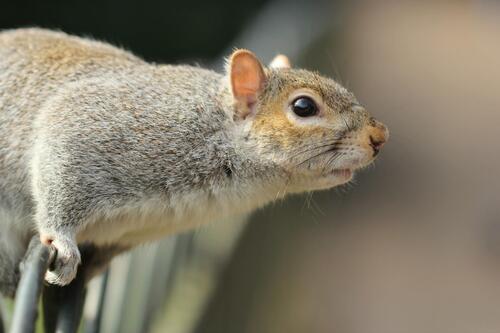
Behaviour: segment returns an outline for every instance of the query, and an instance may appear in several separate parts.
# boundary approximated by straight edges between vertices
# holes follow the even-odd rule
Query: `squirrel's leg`
[[[76,241],[76,237],[78,222],[77,214],[68,201],[63,200],[64,196],[72,196],[68,193],[61,193],[57,185],[58,183],[57,179],[51,177],[48,179],[41,177],[37,189],[33,192],[36,205],[36,209],[35,220],[41,243],[55,248],[56,252],[55,259],[46,274],[45,279],[48,283],[60,285],[68,285],[76,276],[78,267],[81,262],[81,256]]]
[[[73,171],[74,165],[71,161],[71,155],[66,141],[61,140],[61,134],[56,131],[42,130],[37,133],[37,138],[33,149],[34,153],[31,162],[31,175],[32,195],[35,206],[35,224],[42,243],[55,248],[56,252],[54,261],[45,275],[45,279],[48,283],[60,285],[67,285],[74,279],[81,261],[81,256],[77,245],[76,236],[83,224],[82,213],[85,207],[85,203],[78,191],[78,179]],[[46,126],[50,128],[48,121]]]

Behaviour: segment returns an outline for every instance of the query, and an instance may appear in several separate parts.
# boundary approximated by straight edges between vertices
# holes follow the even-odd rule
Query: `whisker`
[[[351,132],[352,130],[348,124],[348,123],[344,117],[341,117],[341,118],[343,121],[346,127],[348,132]]]
[[[303,150],[301,151],[306,151],[310,148],[325,146],[327,145],[339,143],[340,140],[342,140],[344,135],[342,134],[340,135],[336,135],[332,138],[329,138],[325,140],[317,142],[310,143],[305,145],[297,148]]]
[[[313,209],[315,209],[318,215],[318,213],[322,216],[326,216],[326,214],[321,208],[319,204],[315,201],[313,197],[313,193],[311,191],[311,197],[310,197]]]
[[[325,141],[319,144],[317,143],[310,144],[299,148],[301,148],[302,149],[288,158],[291,159],[297,156],[310,151],[310,150],[314,150],[318,149],[337,144],[338,142],[339,144],[338,140],[333,140],[329,141]]]
[[[276,195],[275,200],[276,200],[282,195],[284,196],[286,193],[286,191],[288,187],[290,180],[290,178],[288,178],[285,183],[282,189],[278,190],[278,191]],[[282,193],[281,195],[279,194]]]
[[[345,153],[341,151],[339,152],[338,152],[328,159],[328,160],[325,164],[326,167],[333,169],[334,167],[334,163],[341,157],[345,155]]]
[[[303,196],[304,200],[301,207],[301,214],[303,213],[305,208],[309,209],[310,206],[308,201],[309,195],[309,193],[307,193]]]
[[[303,164],[308,162],[315,158],[316,158],[328,152],[334,152],[339,149],[335,146],[332,147],[327,149],[326,149],[317,154],[314,155],[307,158],[303,161],[295,165],[295,167],[297,167],[303,165]]]

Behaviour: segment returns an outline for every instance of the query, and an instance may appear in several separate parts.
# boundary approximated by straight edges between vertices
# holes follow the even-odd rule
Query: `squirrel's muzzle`
[[[374,158],[379,153],[381,148],[387,141],[389,137],[389,132],[386,126],[380,122],[372,118],[368,126],[367,131],[368,141],[368,145],[372,148]]]

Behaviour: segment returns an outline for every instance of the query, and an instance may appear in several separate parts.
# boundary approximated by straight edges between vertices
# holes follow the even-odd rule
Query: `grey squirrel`
[[[81,260],[78,245],[90,243],[97,247],[126,249],[224,217],[253,210],[290,193],[327,189],[348,182],[356,170],[371,163],[388,137],[387,128],[369,115],[352,94],[333,80],[310,71],[291,68],[287,57],[280,55],[266,68],[250,50],[235,50],[228,60],[226,73],[222,74],[198,67],[150,64],[128,52],[105,43],[47,30],[32,28],[0,32],[0,289],[3,294],[13,296],[19,276],[19,267],[31,238],[38,234],[42,243],[57,248],[57,260],[45,276],[46,282],[65,286],[74,279]]]

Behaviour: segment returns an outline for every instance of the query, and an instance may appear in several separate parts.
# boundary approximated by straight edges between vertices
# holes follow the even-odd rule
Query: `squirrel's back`
[[[23,29],[6,30],[0,33],[0,49],[2,64],[20,62],[26,61],[28,65],[35,65],[41,67],[46,67],[54,74],[79,66],[108,60],[116,63],[123,61],[141,62],[141,60],[132,54],[109,44],[85,38],[82,38],[55,31],[36,28],[27,28]],[[56,67],[53,65],[57,63]]]
[[[143,63],[140,59],[130,53],[105,43],[68,35],[64,33],[34,28],[2,31],[0,35],[0,112],[13,111],[21,111],[30,112],[32,107],[38,108],[41,104],[63,84],[81,79],[88,75],[95,75],[103,71],[116,70],[129,66],[133,63]],[[16,107],[16,103],[23,103],[22,107]]]

